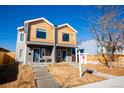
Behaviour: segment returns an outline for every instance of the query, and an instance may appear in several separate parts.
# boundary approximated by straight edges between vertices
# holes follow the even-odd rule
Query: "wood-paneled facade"
[[[71,25],[66,24],[58,26],[57,27],[44,18],[38,18],[40,19],[29,20],[24,22],[24,26],[20,28],[18,28],[17,44],[16,53],[17,53],[16,60],[26,63],[33,63],[34,61],[34,59],[39,59],[37,60],[38,62],[47,61],[58,62],[65,61],[67,62],[72,61],[72,50],[77,47],[76,40],[76,36],[77,32],[71,27],[69,26]],[[42,29],[46,31],[46,38],[37,38],[37,29]],[[63,33],[68,34],[69,36],[69,41],[63,41],[62,37]],[[24,38],[25,38],[23,42],[19,42],[20,32],[21,34],[24,29]],[[23,49],[23,56],[21,60],[18,59],[20,59],[19,54],[20,56],[20,49]],[[46,60],[49,59],[51,60]]]

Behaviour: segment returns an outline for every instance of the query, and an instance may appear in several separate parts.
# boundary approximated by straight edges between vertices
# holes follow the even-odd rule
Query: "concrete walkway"
[[[118,77],[110,74],[109,74],[101,72],[93,72],[93,74],[99,77],[103,77],[108,79]]]
[[[109,74],[101,72],[99,72],[93,69],[85,67],[82,67],[82,70],[85,71],[86,69],[91,70],[93,71],[92,75],[93,74],[99,77],[103,77],[108,79],[118,77],[110,74]],[[69,65],[70,65],[78,69],[79,69],[79,64],[78,63],[74,63],[70,62]]]
[[[32,64],[32,67],[35,79],[36,79],[36,83],[38,88],[57,88],[61,87],[53,78],[53,77],[48,71],[45,64]]]
[[[85,85],[83,85],[75,87],[73,88],[124,88],[124,76],[118,76],[120,77],[113,78],[106,80],[100,81],[98,82]]]

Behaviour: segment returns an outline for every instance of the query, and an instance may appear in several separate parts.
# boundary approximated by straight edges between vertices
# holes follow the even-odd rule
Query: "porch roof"
[[[44,45],[53,46],[55,44],[53,43],[43,42],[39,42],[27,41],[27,44],[36,45]]]
[[[76,48],[78,46],[74,45],[64,44],[56,44],[56,46],[65,47]]]
[[[31,41],[27,41],[27,44],[30,45],[43,45],[50,46],[54,46],[54,43],[42,42],[37,42]],[[76,45],[64,44],[56,44],[56,46],[62,47],[66,47],[75,48],[78,46]]]

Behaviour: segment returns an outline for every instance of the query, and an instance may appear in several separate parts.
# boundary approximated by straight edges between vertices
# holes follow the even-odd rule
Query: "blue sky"
[[[89,24],[87,20],[88,16],[89,16],[88,11],[92,11],[94,10],[94,6],[0,6],[0,47],[2,47],[8,49],[12,51],[15,51],[16,47],[17,30],[16,30],[18,26],[22,26],[24,21],[29,19],[40,18],[38,17],[43,17],[47,19],[54,24],[57,25],[64,23],[68,23],[78,31],[78,36],[77,34],[78,41],[87,40],[92,39],[92,36],[89,30],[88,26]]]

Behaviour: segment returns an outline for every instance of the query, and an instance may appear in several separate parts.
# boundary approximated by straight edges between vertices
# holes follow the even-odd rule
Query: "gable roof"
[[[58,25],[57,28],[64,27],[62,26],[67,26],[77,33],[78,33],[77,30],[76,30],[71,26],[67,23],[63,23],[65,24]]]
[[[24,20],[24,25],[27,23],[29,23],[42,20],[46,22],[50,25],[55,28],[55,27],[52,23],[43,17],[39,18],[33,19],[25,21]],[[61,28],[59,27],[67,26],[77,33],[78,33],[77,30],[75,30],[72,26],[67,23],[63,23],[65,24],[58,25],[56,28]],[[24,26],[20,26],[22,27],[17,27],[17,30],[24,29]]]
[[[29,23],[42,20],[46,22],[53,27],[55,26],[51,23],[51,22],[46,19],[42,17],[40,18],[38,18],[30,20],[24,21],[24,25],[25,23]]]
[[[17,30],[24,29],[24,26],[19,26],[21,27],[17,27]]]

